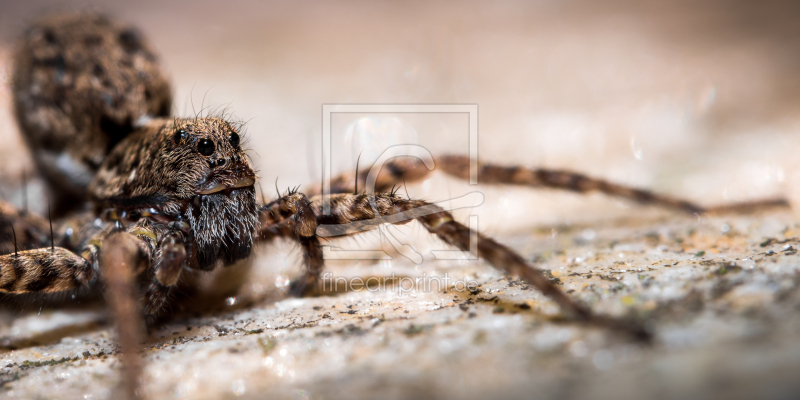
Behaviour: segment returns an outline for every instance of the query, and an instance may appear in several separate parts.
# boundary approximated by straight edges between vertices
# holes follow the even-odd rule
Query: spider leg
[[[643,339],[649,338],[649,333],[641,326],[635,323],[594,315],[588,308],[574,300],[550,282],[548,278],[524,260],[522,256],[491,238],[485,236],[454,220],[450,213],[433,204],[420,200],[409,200],[386,193],[356,195],[348,194],[332,195],[330,199],[331,205],[331,215],[322,215],[320,208],[315,208],[320,229],[329,230],[335,235],[348,235],[374,228],[384,223],[403,224],[414,218],[430,232],[449,244],[463,251],[470,251],[470,242],[472,235],[476,235],[478,254],[493,266],[512,276],[518,276],[553,300],[566,312],[578,319],[604,326],[625,331]]]
[[[9,203],[0,201],[0,231],[4,237],[0,239],[0,243],[5,244],[1,251],[7,254],[0,256],[0,292],[13,294],[36,293],[49,293],[71,291],[92,286],[98,276],[96,266],[87,258],[74,253],[72,248],[61,246],[55,246],[56,241],[59,245],[65,241],[61,237],[57,240],[51,236],[49,220],[23,210],[19,210]]]
[[[104,238],[106,232],[101,232],[90,240],[80,256],[62,247],[48,247],[14,252],[0,257],[0,292],[15,294],[30,293],[44,293],[70,291],[91,286],[97,278],[96,272],[103,268],[100,249],[107,246],[108,238]],[[182,261],[181,254],[185,255],[185,250],[169,234],[164,236],[159,251],[154,270],[156,279],[149,285],[144,301],[147,305],[148,314],[155,314],[166,300],[168,292],[161,287],[171,287],[176,283],[181,270],[174,267]],[[154,251],[155,243],[156,233],[140,226],[134,226],[128,232],[138,240],[137,245],[140,249],[141,256],[149,262]],[[137,275],[143,272],[145,268],[140,268],[135,271]],[[104,270],[103,275],[105,282],[106,274]]]
[[[101,272],[104,289],[111,313],[116,319],[118,340],[122,353],[121,360],[124,372],[122,386],[128,398],[135,398],[142,366],[137,353],[143,338],[142,310],[146,315],[156,315],[168,300],[170,291],[178,281],[186,255],[183,231],[172,226],[157,226],[146,220],[142,220],[126,229],[102,230],[89,239],[80,256],[62,247],[49,247],[22,251],[0,256],[0,292],[19,294],[67,291],[92,286]],[[138,294],[137,287],[142,283],[142,293]]]
[[[90,262],[66,249],[60,247],[44,248],[14,252],[14,253],[0,256],[0,292],[15,294],[32,293],[48,293],[75,290],[84,287],[89,287],[95,281],[96,273]]]
[[[501,166],[490,164],[478,164],[478,173],[481,183],[492,184],[502,184],[559,189],[581,193],[598,192],[644,204],[656,205],[689,213],[742,213],[776,207],[790,207],[787,200],[779,198],[742,202],[718,206],[704,207],[688,201],[591,177],[580,173],[570,171],[540,168],[535,169],[519,166]],[[421,161],[415,158],[406,157],[393,159],[386,163],[378,175],[375,186],[375,192],[387,192],[392,186],[421,180],[431,172]],[[435,164],[446,174],[465,180],[470,178],[470,158],[462,155],[446,155],[435,158]],[[358,178],[358,187],[364,187],[370,169],[363,169],[359,171],[348,173],[332,178],[331,183],[331,193],[353,193],[355,183]]]
[[[29,293],[42,293],[74,290],[92,285],[98,274],[98,265],[102,266],[107,298],[118,327],[118,341],[122,350],[123,380],[124,389],[129,398],[135,398],[135,391],[141,371],[141,365],[136,352],[141,341],[141,316],[135,294],[134,277],[143,270],[140,253],[143,249],[134,236],[123,232],[118,232],[104,238],[100,235],[91,240],[81,256],[61,247],[52,247],[20,251],[0,257],[0,291],[14,294]],[[107,250],[100,254],[99,250],[102,245]]]
[[[50,245],[50,237],[48,220],[34,214],[25,211],[19,210],[12,205],[4,201],[0,200],[0,254],[7,254],[12,252],[16,249],[29,249],[48,246]]]
[[[73,252],[78,252],[82,249],[82,245],[87,242],[104,229],[104,223],[98,223],[97,217],[91,212],[86,212],[74,214],[67,218],[57,221],[53,220],[55,236],[51,236],[50,225],[50,220],[39,215],[18,209],[11,204],[0,200],[0,254],[8,254],[16,250],[24,250],[48,247],[52,245],[59,246]]]
[[[188,258],[188,254],[185,243],[187,235],[171,223],[168,227],[154,225],[145,219],[128,228],[127,233],[135,239],[139,250],[138,254],[144,269],[139,269],[137,273],[143,277],[141,296],[138,301],[143,307],[144,315],[155,317],[162,311],[169,298],[170,293],[178,282]]]
[[[144,339],[142,312],[146,315],[156,316],[168,299],[172,288],[177,284],[187,253],[184,245],[185,235],[175,226],[157,226],[146,220],[141,220],[124,231],[118,230],[111,232],[101,240],[90,242],[83,254],[90,259],[99,261],[105,287],[105,294],[112,314],[116,319],[117,341],[121,349],[122,378],[121,387],[127,399],[136,399],[140,396],[136,391],[139,386],[143,366],[138,353],[140,346]],[[143,282],[141,295],[137,290],[137,282]]]
[[[145,267],[145,260],[149,255],[143,254],[146,250],[137,238],[124,232],[116,232],[105,238],[103,245],[103,251],[100,255],[100,263],[103,268],[103,280],[105,284],[105,292],[109,307],[115,319],[117,331],[117,341],[121,351],[122,377],[121,388],[127,399],[138,399],[136,392],[143,368],[141,360],[137,352],[144,338],[140,306],[137,298],[135,281],[137,276]]]
[[[278,237],[289,238],[298,242],[302,249],[305,270],[303,276],[292,282],[290,286],[290,293],[296,296],[314,294],[318,289],[319,277],[324,267],[322,248],[319,239],[316,235],[317,219],[310,202],[304,194],[290,191],[286,196],[262,206],[259,212],[260,216],[261,228],[258,236],[260,241],[268,241]]]

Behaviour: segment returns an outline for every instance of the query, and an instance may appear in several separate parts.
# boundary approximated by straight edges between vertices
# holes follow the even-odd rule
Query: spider
[[[56,195],[54,210],[59,217],[55,236],[51,221],[0,201],[0,215],[7,253],[0,256],[0,292],[12,294],[69,292],[84,289],[103,290],[116,321],[123,366],[123,392],[134,399],[142,366],[136,351],[143,338],[142,317],[159,317],[183,277],[248,258],[256,245],[281,237],[298,242],[302,250],[305,272],[289,286],[293,296],[317,293],[324,262],[317,226],[371,221],[408,212],[410,216],[390,222],[400,224],[416,219],[427,231],[460,250],[470,250],[470,235],[477,234],[478,254],[496,268],[520,278],[552,299],[571,317],[646,338],[651,334],[637,323],[595,315],[591,310],[569,297],[515,251],[456,222],[450,213],[425,201],[396,196],[393,186],[423,179],[430,171],[417,160],[396,159],[386,164],[378,176],[374,193],[359,193],[357,188],[365,185],[369,169],[358,170],[332,179],[331,214],[323,214],[321,192],[314,188],[304,194],[294,189],[268,203],[257,202],[255,187],[258,178],[242,146],[241,125],[222,117],[170,118],[171,100],[169,85],[152,50],[138,30],[94,14],[72,14],[44,18],[24,34],[15,56],[13,88],[16,117],[40,172]],[[787,205],[781,199],[711,208],[567,171],[481,165],[479,173],[484,183],[556,188],[584,193],[594,191],[690,213],[746,210],[758,207]],[[462,155],[439,156],[435,163],[448,175],[467,180],[470,159]],[[412,213],[424,206],[432,213]]]

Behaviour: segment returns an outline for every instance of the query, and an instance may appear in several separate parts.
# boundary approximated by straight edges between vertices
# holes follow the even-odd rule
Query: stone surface
[[[408,397],[469,398],[502,397],[539,398],[791,398],[800,388],[796,378],[800,361],[800,265],[796,248],[800,247],[800,225],[783,212],[759,216],[698,219],[683,216],[614,222],[598,226],[563,226],[544,231],[504,239],[560,282],[560,286],[601,314],[645,318],[656,339],[653,345],[643,345],[614,332],[561,320],[556,305],[525,285],[501,275],[481,262],[457,263],[427,262],[419,266],[375,267],[367,265],[330,269],[336,277],[393,278],[399,283],[316,298],[271,298],[285,290],[281,273],[270,269],[282,256],[263,255],[249,268],[262,281],[276,281],[266,297],[249,287],[226,299],[224,306],[200,316],[183,315],[153,331],[143,353],[148,363],[144,387],[150,398],[303,398]],[[112,332],[103,320],[100,304],[85,310],[51,310],[18,314],[6,311],[0,335],[8,346],[21,345],[2,355],[4,390],[8,398],[109,398],[118,367]],[[447,276],[456,284],[462,280],[480,285],[472,290],[435,287]],[[422,278],[415,290],[402,281]]]

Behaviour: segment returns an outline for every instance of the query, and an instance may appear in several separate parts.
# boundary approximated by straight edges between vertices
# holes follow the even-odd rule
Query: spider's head
[[[105,161],[90,189],[95,202],[100,201],[117,209],[130,210],[146,210],[160,221],[167,222],[178,220],[186,222],[193,244],[191,251],[196,258],[196,268],[211,269],[220,261],[227,264],[246,257],[250,254],[258,222],[254,185],[256,176],[247,159],[237,127],[233,124],[218,118],[197,118],[152,121],[116,146]]]
[[[159,149],[164,160],[166,169],[178,173],[177,179],[173,179],[175,186],[175,197],[184,198],[220,194],[228,194],[239,189],[253,187],[256,177],[242,148],[241,138],[237,128],[232,124],[219,118],[197,118],[199,119],[176,120],[162,132],[161,140],[166,142]]]
[[[176,121],[171,140],[173,144],[173,161],[186,164],[182,174],[186,181],[179,181],[179,197],[187,203],[181,214],[190,224],[197,251],[197,266],[201,269],[212,269],[218,260],[227,264],[246,257],[250,254],[258,220],[254,185],[257,178],[241,146],[241,138],[237,130],[231,123],[215,118]]]

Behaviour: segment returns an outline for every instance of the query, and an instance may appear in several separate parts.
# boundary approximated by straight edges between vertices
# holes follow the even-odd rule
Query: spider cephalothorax
[[[173,226],[189,237],[189,259],[194,269],[211,270],[218,261],[228,263],[247,257],[250,253],[258,222],[254,185],[256,177],[241,146],[240,136],[233,124],[217,118],[198,118],[194,119],[154,120],[124,139],[108,156],[90,186],[89,192],[96,209],[108,219],[129,223],[144,218]]]

